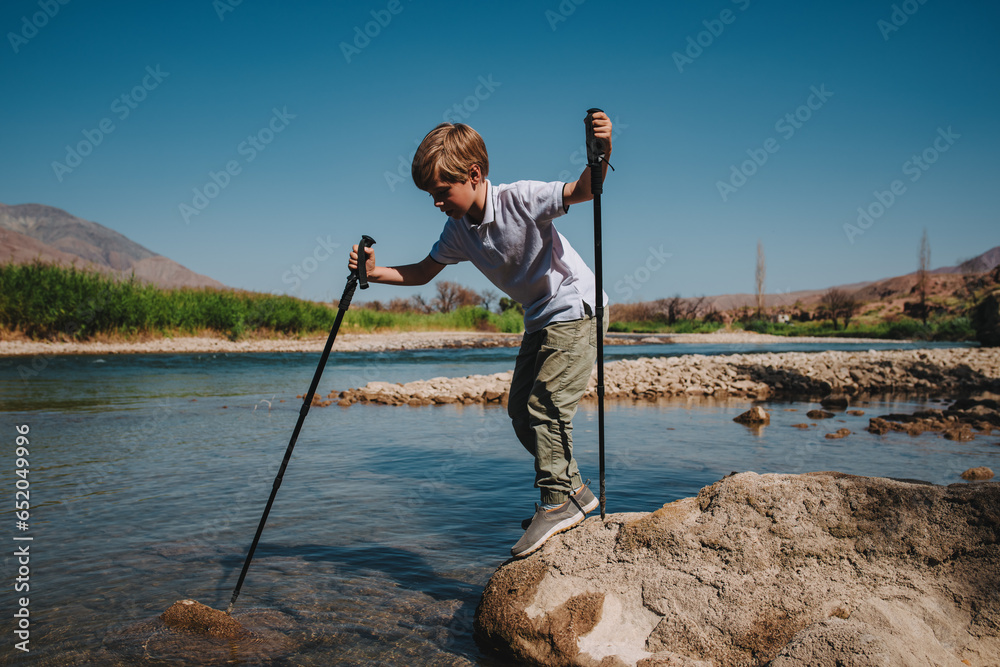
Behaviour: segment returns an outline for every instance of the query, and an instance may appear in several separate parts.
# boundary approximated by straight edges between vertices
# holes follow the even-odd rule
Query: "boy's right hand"
[[[374,251],[370,245],[365,248],[367,257],[366,260],[366,272],[370,277],[376,266],[375,262]],[[355,243],[349,256],[349,262],[348,266],[351,271],[357,270],[358,266],[358,245]]]

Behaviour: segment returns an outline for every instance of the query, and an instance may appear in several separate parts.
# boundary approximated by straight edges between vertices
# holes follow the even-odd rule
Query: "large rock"
[[[593,516],[575,529],[555,537],[533,556],[505,563],[490,579],[476,614],[476,634],[482,647],[505,658],[541,665],[621,666],[854,665],[996,665],[1000,654],[1000,483],[988,482],[947,486],[825,472],[796,475],[740,473],[702,489],[698,496],[673,502],[654,512],[609,515],[605,523]]]

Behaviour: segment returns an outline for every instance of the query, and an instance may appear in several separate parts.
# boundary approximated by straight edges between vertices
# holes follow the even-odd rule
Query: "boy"
[[[486,180],[489,171],[488,156],[481,135],[465,124],[441,123],[424,138],[413,159],[411,173],[417,187],[429,193],[436,207],[448,216],[443,231],[427,257],[418,263],[394,267],[377,267],[372,247],[367,249],[366,267],[369,281],[406,286],[427,284],[448,264],[469,260],[497,287],[524,306],[525,331],[515,366],[508,401],[508,413],[519,441],[535,458],[535,486],[541,490],[541,502],[532,518],[522,524],[526,532],[510,551],[514,557],[526,556],[540,548],[548,538],[581,522],[599,503],[582,479],[572,452],[571,421],[590,378],[596,355],[595,276],[569,243],[554,227],[551,220],[567,212],[570,205],[593,199],[589,166],[575,183],[521,181],[496,187]],[[595,137],[603,139],[607,157],[611,154],[611,122],[605,113],[595,113],[592,120]],[[358,254],[354,245],[348,266],[357,269]],[[606,175],[607,161],[602,164],[602,178]]]

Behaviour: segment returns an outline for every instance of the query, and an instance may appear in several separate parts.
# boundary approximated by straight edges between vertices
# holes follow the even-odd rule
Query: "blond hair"
[[[473,164],[478,164],[484,179],[488,174],[489,168],[488,157],[484,141],[477,131],[465,124],[441,123],[425,136],[418,148],[412,162],[411,173],[415,185],[422,190],[429,191],[438,179],[447,183],[464,183],[469,177],[469,172]]]

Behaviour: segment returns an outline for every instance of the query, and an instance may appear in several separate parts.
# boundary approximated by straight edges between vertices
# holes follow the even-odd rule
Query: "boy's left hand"
[[[611,151],[612,121],[604,112],[595,112],[591,117],[595,137],[603,140],[605,147],[605,154],[609,155]],[[586,116],[583,122],[587,122]]]
[[[565,183],[563,190],[563,202],[566,207],[593,199],[591,188],[590,166],[588,165],[584,170],[579,179],[572,183]],[[602,183],[607,171],[608,163],[607,158],[611,152],[612,122],[605,112],[596,112],[591,116],[594,136],[604,142],[605,150],[605,157],[601,165],[601,177]],[[584,120],[586,128],[587,116]]]

